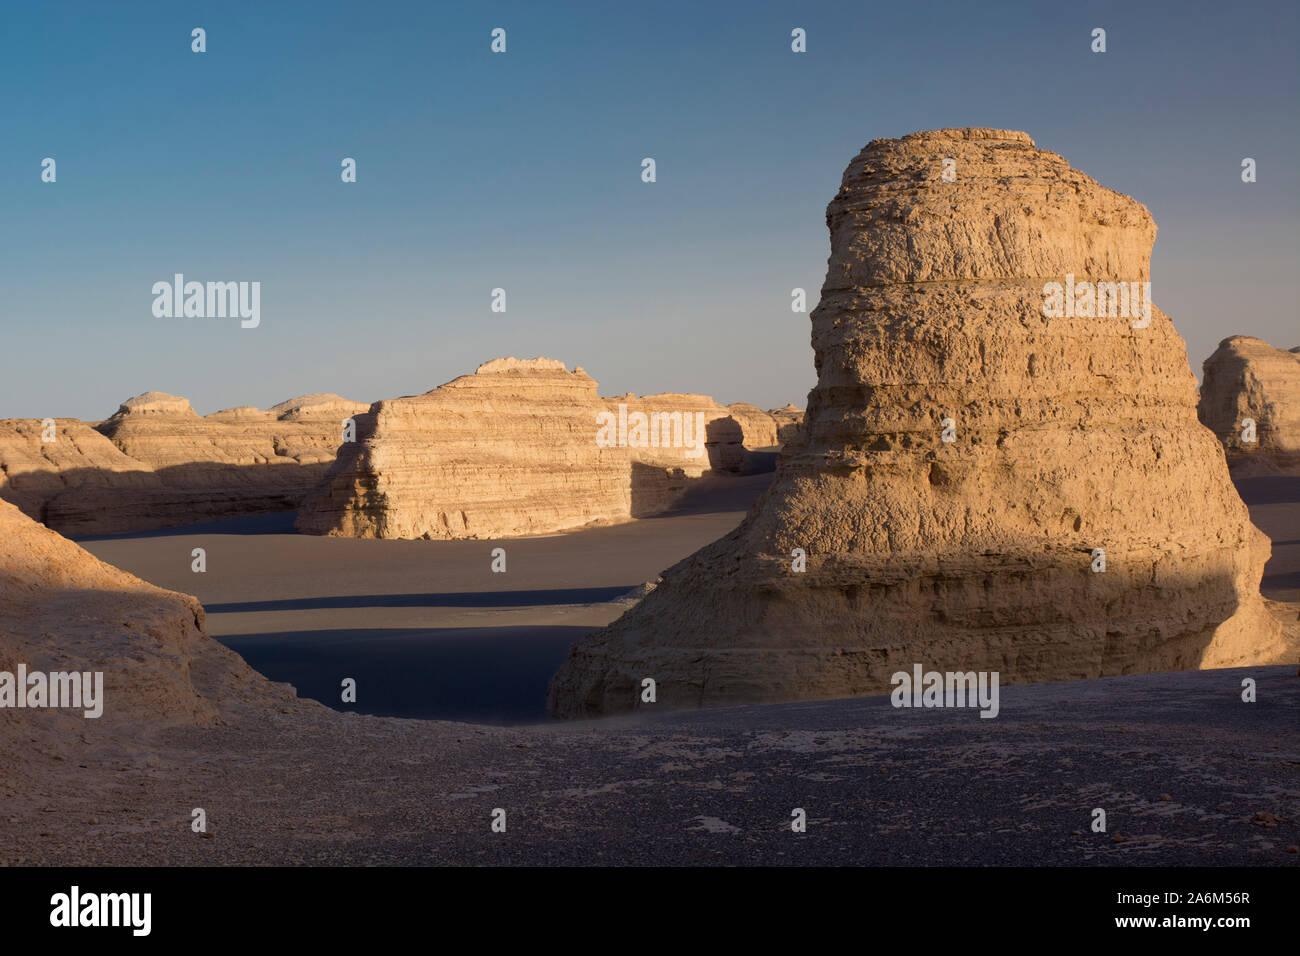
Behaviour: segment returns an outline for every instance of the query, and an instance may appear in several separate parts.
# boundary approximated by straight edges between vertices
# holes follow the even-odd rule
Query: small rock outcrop
[[[1270,542],[1253,527],[1212,436],[1196,420],[1195,387],[1182,340],[1167,317],[1142,297],[1156,227],[1144,206],[1097,183],[1019,132],[957,128],[871,142],[850,164],[826,214],[832,248],[820,302],[811,317],[817,375],[802,427],[770,489],[738,529],[665,572],[659,586],[617,621],[580,641],[550,685],[548,707],[559,718],[609,714],[638,709],[643,678],[657,681],[657,708],[855,696],[888,692],[898,671],[997,671],[1007,683],[1255,663],[1286,653],[1279,627],[1257,591]],[[1108,309],[1082,293],[1107,282]]]
[[[1242,335],[1226,338],[1204,363],[1198,410],[1199,420],[1214,432],[1222,444],[1234,475],[1285,474],[1300,475],[1300,346],[1287,351],[1275,348],[1262,340]]]
[[[95,736],[117,732],[143,738],[152,730],[173,725],[209,726],[239,715],[285,706],[295,698],[290,688],[265,681],[238,656],[204,634],[204,610],[194,597],[160,589],[102,562],[73,543],[33,521],[8,502],[0,501],[0,668],[16,686],[19,673],[48,675],[52,672],[102,674],[101,715],[87,718],[85,707],[0,708],[0,753],[16,746],[28,757],[34,749],[54,753],[82,746]]]

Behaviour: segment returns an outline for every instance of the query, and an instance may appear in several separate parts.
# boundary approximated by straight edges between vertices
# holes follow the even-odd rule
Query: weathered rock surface
[[[804,411],[788,403],[786,407],[771,410],[767,413],[776,421],[777,437],[777,445],[782,446],[788,445],[795,440],[800,426],[804,418]]]
[[[162,484],[151,468],[129,457],[90,425],[75,419],[56,419],[52,431],[47,434],[41,420],[0,420],[0,498],[15,505],[31,518],[57,527],[65,514],[79,510],[81,501],[102,498],[109,501],[115,495],[143,498],[159,492]]]
[[[892,674],[922,664],[927,670],[998,671],[1005,683],[1256,663],[1285,652],[1278,624],[1265,611],[1257,588],[1270,543],[1250,522],[1212,435],[1196,419],[1195,385],[1181,340],[1168,317],[1152,306],[1150,326],[1138,328],[1130,318],[1047,317],[1046,281],[1147,282],[1155,226],[1144,206],[1095,182],[1019,132],[960,128],[872,142],[851,162],[826,213],[832,248],[820,303],[811,318],[818,377],[800,434],[769,491],[736,531],[668,570],[657,588],[618,621],[578,643],[550,686],[548,707],[563,718],[637,709],[643,677],[657,680],[658,707],[844,697],[889,691]],[[956,182],[943,181],[944,158],[955,159]],[[1094,549],[1105,549],[1105,572],[1093,572]],[[794,550],[806,552],[806,572],[793,571]]]
[[[1254,337],[1232,336],[1222,341],[1216,351],[1204,363],[1198,411],[1199,419],[1220,439],[1233,474],[1240,476],[1279,473],[1300,475],[1300,347],[1285,351]],[[1247,419],[1254,422],[1254,441],[1248,441]]]
[[[85,718],[85,709],[0,708],[0,749],[17,744],[29,757],[34,750],[84,749],[88,736],[121,730],[135,737],[168,725],[211,725],[250,708],[279,708],[295,698],[290,690],[256,675],[238,656],[204,634],[204,611],[194,597],[160,589],[97,559],[78,546],[27,517],[9,503],[0,501],[0,670],[16,676],[20,664],[31,672],[102,672],[104,703],[100,717]]]
[[[544,532],[625,518],[633,509],[630,462],[625,448],[600,448],[596,442],[596,413],[602,409],[594,381],[580,367],[571,372],[555,359],[498,359],[423,395],[380,401],[358,419],[358,441],[343,447],[326,483],[304,503],[297,522],[300,532],[360,537],[407,538],[501,537]]]
[[[596,382],[580,367],[571,372],[559,360],[504,358],[487,362],[475,371],[422,395],[378,402],[358,418],[357,442],[343,448],[325,483],[304,503],[296,526],[304,533],[383,538],[494,538],[546,533],[654,514],[672,505],[691,480],[711,471],[744,472],[762,465],[747,452],[745,427],[728,408],[701,394],[598,397]]]
[[[703,394],[659,393],[638,396],[630,394],[604,399],[606,407],[621,423],[625,417],[635,423],[634,416],[641,415],[647,423],[644,435],[638,435],[633,427],[623,428],[632,460],[656,467],[679,469],[687,478],[697,478],[709,472],[748,473],[762,468],[751,452],[773,448],[776,437],[776,421],[754,406],[742,403],[725,406]]]
[[[265,411],[245,406],[199,417],[185,399],[153,391],[126,401],[111,419],[94,426],[76,420],[58,419],[53,442],[43,441],[40,420],[0,421],[0,497],[19,506],[26,514],[67,535],[136,531],[295,508],[324,477],[342,437],[344,419],[365,411],[368,406],[331,395],[313,395],[290,400]]]

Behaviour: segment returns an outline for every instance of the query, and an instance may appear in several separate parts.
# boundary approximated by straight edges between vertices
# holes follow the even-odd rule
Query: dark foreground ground
[[[982,720],[977,711],[893,709],[885,698],[735,708],[586,723],[507,728],[338,714],[314,706],[306,716],[277,716],[251,727],[163,732],[134,753],[117,753],[88,775],[32,766],[49,791],[7,812],[5,862],[113,864],[733,864],[1300,865],[1300,681],[1293,666],[1123,677],[1003,688],[999,717]],[[193,807],[207,810],[210,835],[189,829]],[[1241,701],[1241,679],[1258,680],[1258,702]],[[807,810],[807,833],[791,832],[791,810]],[[1107,811],[1107,833],[1091,832],[1094,807]],[[506,833],[491,832],[496,808],[506,810]]]

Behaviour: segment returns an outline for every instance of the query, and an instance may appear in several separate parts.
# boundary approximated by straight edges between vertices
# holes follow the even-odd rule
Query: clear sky
[[[1254,334],[1284,348],[1300,343],[1300,125],[1296,2],[829,2],[459,3],[310,0],[0,3],[0,417],[107,417],[124,398],[154,388],[188,397],[200,413],[326,391],[365,401],[427,391],[495,356],[546,356],[585,367],[606,394],[687,390],[768,407],[803,402],[814,380],[808,315],[790,312],[790,289],[804,286],[815,305],[829,251],[823,213],[848,162],[868,140],[953,125],[1019,128],[1107,186],[1135,197],[1151,210],[1160,229],[1153,260],[1153,296],[1187,340],[1194,370],[1226,335]],[[237,319],[155,319],[151,286],[179,271],[189,279],[261,281],[261,327],[241,330]],[[492,28],[507,29],[507,53],[489,52]],[[1258,183],[1241,183],[1240,161],[1257,159]],[[792,28],[807,30],[807,54],[790,52]],[[357,183],[340,182],[342,158],[357,159]],[[191,28],[207,30],[207,53],[191,53]],[[1092,28],[1107,30],[1107,53],[1090,52]],[[489,310],[494,287],[507,289],[507,313]],[[41,183],[42,158],[57,160],[57,182]],[[657,183],[641,182],[641,159],[656,159]]]

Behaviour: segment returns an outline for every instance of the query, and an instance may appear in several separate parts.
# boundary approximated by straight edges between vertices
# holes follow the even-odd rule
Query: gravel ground
[[[734,708],[583,723],[506,728],[337,714],[313,704],[245,726],[175,730],[104,753],[84,769],[33,756],[25,769],[31,792],[0,794],[5,864],[747,864],[1300,865],[1300,681],[1293,666],[1121,677],[1002,688],[1000,715],[982,720],[974,710],[894,709],[886,697]],[[191,809],[207,811],[208,835],[191,832]],[[1241,701],[1241,679],[1258,680],[1258,702]],[[806,810],[807,833],[791,832],[792,809]],[[1107,813],[1106,833],[1091,832],[1092,810]],[[490,829],[495,808],[506,810],[506,833]]]

